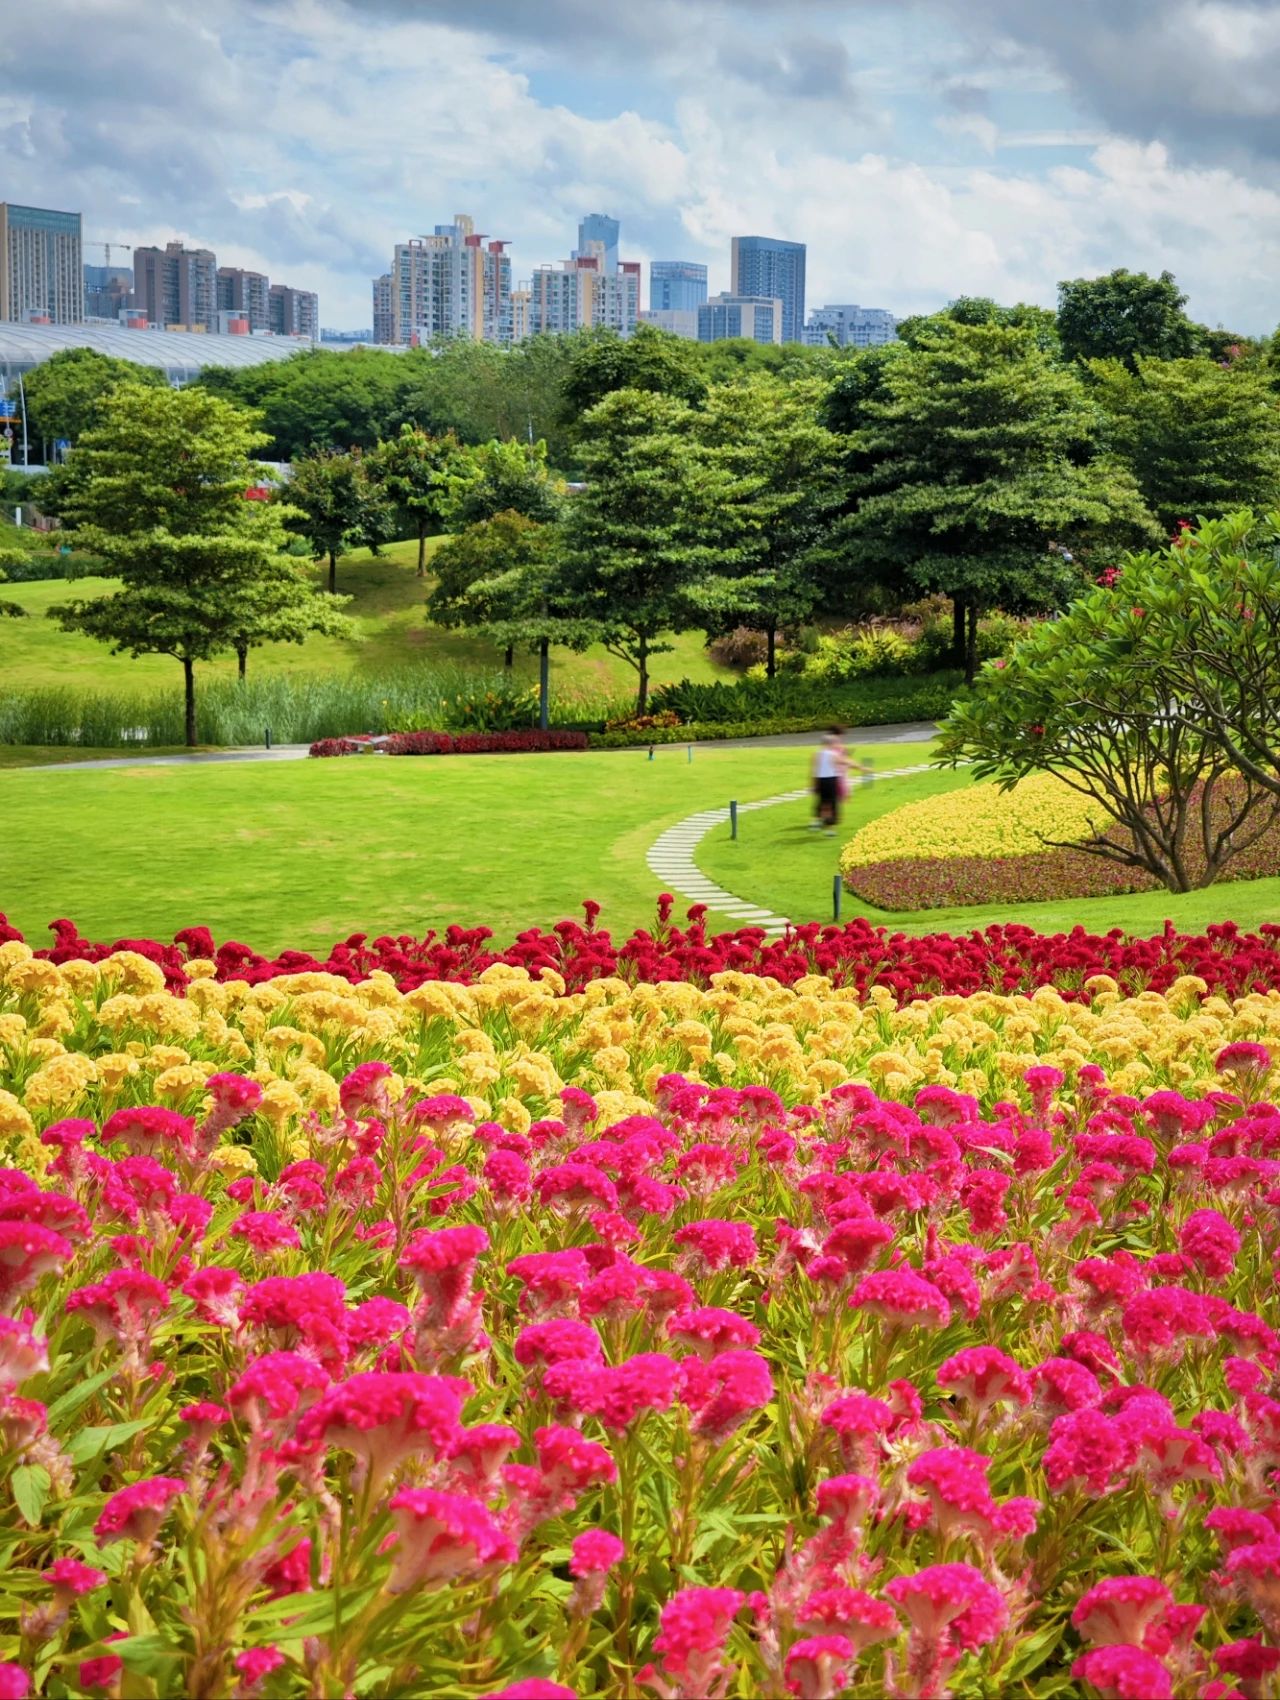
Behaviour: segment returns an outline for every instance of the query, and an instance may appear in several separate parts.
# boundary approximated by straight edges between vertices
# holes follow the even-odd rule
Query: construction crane
[[[132,245],[118,241],[112,242],[95,240],[84,244],[97,249],[101,248],[104,253],[104,265],[109,268],[111,264],[111,258],[112,248],[132,253]]]

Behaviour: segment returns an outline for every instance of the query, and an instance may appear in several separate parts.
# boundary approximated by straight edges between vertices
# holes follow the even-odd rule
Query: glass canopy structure
[[[63,349],[84,348],[164,371],[172,385],[185,384],[207,367],[248,367],[286,358],[318,346],[304,339],[287,337],[224,335],[153,329],[133,329],[112,323],[47,325],[0,321],[0,377],[13,381]]]

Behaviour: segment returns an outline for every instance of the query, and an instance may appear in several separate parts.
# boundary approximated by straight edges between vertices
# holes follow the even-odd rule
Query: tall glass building
[[[620,221],[607,215],[595,213],[585,216],[578,225],[578,255],[587,256],[590,252],[589,243],[600,243],[604,251],[602,269],[607,275],[616,272],[618,264]]]
[[[702,264],[677,260],[653,260],[650,265],[650,312],[694,312],[708,300],[708,268]]]
[[[84,289],[80,214],[0,202],[0,321],[33,320],[55,324],[75,324],[83,321]]]
[[[806,244],[756,236],[732,238],[730,295],[736,297],[776,298],[782,301],[782,338],[783,343],[804,341]]]

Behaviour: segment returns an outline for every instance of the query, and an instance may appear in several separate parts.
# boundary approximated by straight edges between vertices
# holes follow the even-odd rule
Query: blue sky
[[[87,239],[140,243],[180,237],[319,293],[326,325],[368,326],[370,276],[387,265],[392,244],[465,210],[486,233],[511,239],[516,277],[568,255],[581,213],[605,210],[622,219],[624,256],[704,259],[714,288],[726,285],[732,234],[769,233],[808,242],[809,305],[850,300],[903,313],[930,309],[963,292],[1052,304],[1057,280],[1122,266],[1175,272],[1198,318],[1250,332],[1270,331],[1280,319],[1280,5],[1238,0],[928,0],[644,0],[221,0],[214,8],[170,0],[43,0],[39,6],[7,7],[0,37],[0,198],[81,209]]]

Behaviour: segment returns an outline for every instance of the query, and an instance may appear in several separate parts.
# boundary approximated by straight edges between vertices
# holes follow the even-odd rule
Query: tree
[[[510,509],[474,523],[444,544],[435,556],[436,585],[428,600],[429,616],[439,624],[475,629],[506,649],[509,660],[515,645],[529,646],[540,656],[539,723],[544,730],[549,724],[549,657],[552,644],[582,649],[601,635],[599,624],[574,612],[565,602],[555,528]]]
[[[98,423],[84,432],[74,456],[78,476],[68,504],[68,542],[100,559],[105,575],[121,580],[120,590],[99,599],[74,601],[50,610],[64,628],[78,630],[132,655],[164,653],[181,662],[184,677],[186,742],[197,742],[194,665],[269,630],[270,637],[299,637],[322,619],[335,630],[338,603],[312,589],[286,553],[285,511],[278,505],[244,499],[263,474],[252,458],[265,439],[248,414],[198,388],[173,390],[129,382],[103,398]]]
[[[71,348],[60,351],[27,373],[24,383],[29,433],[45,441],[66,439],[74,443],[96,422],[103,398],[120,382],[155,385],[164,384],[163,374],[157,369],[141,366],[127,360],[110,357],[88,348]]]
[[[418,540],[417,577],[425,576],[425,544],[429,530],[443,528],[456,481],[462,472],[464,457],[456,436],[452,432],[437,438],[410,424],[403,424],[398,435],[379,445],[369,464],[370,475],[413,520]]]
[[[693,590],[699,581],[724,568],[726,514],[733,476],[693,437],[689,405],[666,395],[626,389],[613,392],[583,417],[582,453],[585,488],[569,500],[562,525],[564,606],[575,615],[602,623],[606,647],[638,672],[637,714],[647,712],[650,658],[668,648],[662,635],[700,622]]]
[[[1178,290],[1175,278],[1167,269],[1157,278],[1119,268],[1104,276],[1062,281],[1058,288],[1058,330],[1065,359],[1119,359],[1132,368],[1139,356],[1173,359],[1189,358],[1201,352],[1200,329],[1185,314],[1186,297]]]
[[[1097,422],[1077,374],[1050,361],[1029,328],[940,322],[916,343],[867,365],[861,394],[843,393],[841,415],[850,426],[845,474],[847,511],[833,531],[832,554],[846,569],[872,577],[895,576],[903,588],[951,597],[967,680],[975,677],[978,616],[994,606],[1021,613],[1047,613],[1065,606],[1082,585],[1081,551],[1145,542],[1158,534],[1128,469],[1097,454]]]
[[[361,453],[320,450],[294,461],[289,482],[281,493],[281,501],[288,506],[287,527],[307,541],[317,562],[327,558],[329,594],[336,593],[338,556],[355,548],[375,546],[391,535],[390,509],[381,490],[369,474],[369,468]]]
[[[1052,310],[1025,303],[1004,307],[988,297],[960,296],[939,312],[931,315],[917,315],[901,320],[898,325],[898,339],[913,347],[933,329],[944,323],[975,325],[999,325],[1031,330],[1038,344],[1048,355],[1059,356],[1061,351],[1056,314]]]
[[[755,375],[737,383],[714,387],[694,422],[697,435],[733,478],[728,518],[733,527],[727,571],[701,583],[694,595],[713,634],[743,623],[764,630],[767,640],[766,675],[775,676],[777,632],[809,618],[823,589],[814,557],[840,496],[836,480],[838,441],[817,419],[821,387],[812,381],[782,382],[768,375]]]
[[[403,356],[386,349],[357,348],[343,351],[311,349],[255,367],[230,369],[206,368],[198,381],[202,388],[260,412],[270,457],[287,462],[318,449],[371,451],[395,426]]]
[[[1118,650],[1125,667],[1154,677],[1180,724],[1209,740],[1250,784],[1280,799],[1280,511],[1259,515],[1243,510],[1183,531],[1168,548],[1130,557],[1115,588],[1115,606],[1129,614]]]
[[[664,395],[693,404],[701,402],[707,384],[700,370],[698,345],[644,323],[627,339],[608,329],[581,336],[574,345],[562,390],[565,418],[578,422],[606,396],[623,389]]]
[[[541,524],[553,520],[559,512],[562,491],[547,466],[547,449],[544,441],[528,444],[515,440],[500,441],[495,438],[466,452],[462,471],[454,483],[446,512],[447,523],[462,528],[502,513],[515,512]]]
[[[26,559],[24,552],[5,543],[0,535],[0,584],[7,581],[6,567],[19,564]],[[17,618],[24,617],[27,611],[19,604],[7,599],[0,598],[0,618]]]
[[[1092,362],[1093,395],[1107,417],[1107,442],[1132,469],[1146,503],[1168,532],[1185,517],[1217,517],[1244,506],[1265,510],[1280,502],[1280,401],[1262,366],[1243,362],[1225,367],[1208,359],[1162,360],[1139,356],[1132,371],[1120,361]]]
[[[940,752],[946,759],[973,761],[978,777],[995,777],[1006,787],[1031,772],[1049,772],[1101,804],[1121,828],[1080,847],[1109,861],[1150,871],[1172,892],[1212,883],[1233,860],[1280,820],[1280,770],[1238,758],[1175,661],[1195,654],[1206,597],[1217,605],[1215,632],[1236,662],[1243,647],[1230,641],[1228,627],[1262,627],[1262,612],[1251,622],[1241,621],[1232,604],[1255,580],[1248,574],[1222,582],[1166,552],[1130,558],[1116,580],[1096,588],[1059,619],[1037,626],[1003,663],[988,663],[973,689],[961,695],[943,725]],[[1216,699],[1225,723],[1257,740],[1246,724],[1243,675],[1225,682]],[[1242,528],[1212,532],[1202,544],[1205,569],[1221,568],[1233,542],[1243,541],[1252,517],[1245,515]],[[1258,632],[1272,656],[1271,690],[1280,682],[1276,664],[1277,638]],[[1280,527],[1270,526],[1270,547],[1280,540]],[[1189,581],[1202,575],[1205,585],[1189,592]]]

